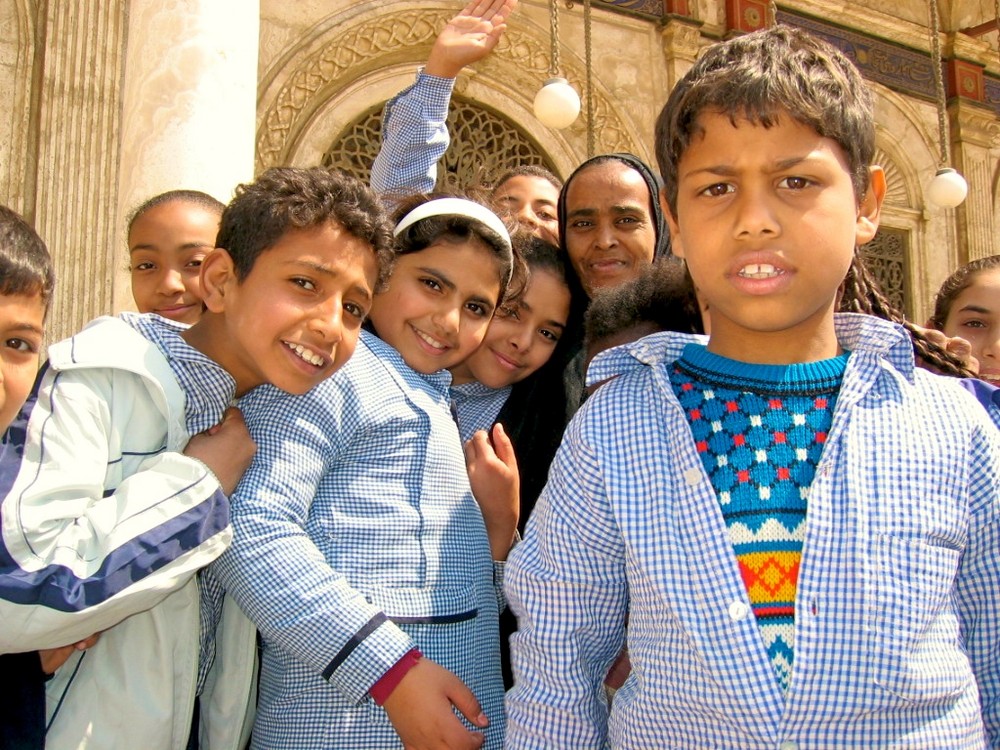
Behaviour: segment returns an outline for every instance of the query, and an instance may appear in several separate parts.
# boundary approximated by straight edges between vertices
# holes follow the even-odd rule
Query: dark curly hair
[[[386,212],[376,194],[360,181],[339,171],[323,168],[298,168],[283,167],[268,169],[253,182],[238,186],[234,198],[223,212],[216,245],[228,251],[233,260],[237,279],[244,280],[251,271],[258,256],[271,247],[289,230],[315,227],[333,221],[351,235],[371,245],[379,267],[377,289],[383,285],[391,269],[393,241],[391,227]]]

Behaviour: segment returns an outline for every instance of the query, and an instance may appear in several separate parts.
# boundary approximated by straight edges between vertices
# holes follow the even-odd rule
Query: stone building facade
[[[228,201],[234,186],[270,165],[332,164],[364,176],[378,146],[379,116],[385,101],[412,81],[437,32],[464,0],[159,0],[0,0],[0,199],[32,220],[55,254],[60,282],[51,320],[52,337],[66,336],[92,317],[130,306],[123,225],[130,209],[156,192],[179,187],[202,189]],[[936,285],[960,262],[998,252],[993,235],[1000,224],[1000,78],[993,2],[939,0],[953,162],[970,183],[969,199],[954,211],[933,207],[923,194],[938,165],[938,120],[926,0],[792,0],[777,5],[777,21],[810,28],[853,57],[877,93],[878,159],[888,171],[889,191],[880,237],[867,250],[885,286],[918,322],[926,318]],[[594,152],[631,151],[653,163],[653,122],[671,86],[692,64],[703,45],[770,22],[773,7],[760,0],[593,0],[591,72]],[[523,0],[495,54],[459,77],[451,116],[454,141],[441,178],[452,185],[481,181],[511,163],[541,163],[564,177],[589,153],[586,117],[565,130],[548,130],[531,113],[533,96],[550,72],[550,0]],[[583,0],[559,0],[560,72],[583,92],[587,78]]]

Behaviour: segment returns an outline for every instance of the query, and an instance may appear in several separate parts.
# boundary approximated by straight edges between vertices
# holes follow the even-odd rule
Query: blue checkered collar
[[[188,326],[154,314],[120,313],[120,318],[157,347],[165,358],[185,395],[185,424],[189,434],[194,435],[211,427],[220,421],[225,410],[235,399],[236,381],[221,365],[189,345],[180,335]]]
[[[873,316],[851,313],[838,313],[834,321],[837,336],[842,348],[857,356],[860,352],[865,356],[885,359],[911,382],[915,365],[911,339],[906,330],[897,324]],[[644,337],[634,342],[610,349],[597,355],[591,362],[587,372],[587,384],[592,385],[643,367],[677,360],[688,343],[707,343],[707,337],[673,332],[661,332]]]
[[[419,373],[407,365],[400,353],[373,333],[362,329],[360,342],[369,348],[377,358],[389,364],[406,379],[418,378],[423,381],[446,398],[449,398],[449,388],[451,384],[451,374],[446,370],[441,370],[428,374]]]

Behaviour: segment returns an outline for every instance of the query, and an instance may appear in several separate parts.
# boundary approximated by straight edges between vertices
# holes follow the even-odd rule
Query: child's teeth
[[[445,346],[442,342],[439,342],[426,334],[422,332],[418,331],[418,335],[429,344],[434,347],[442,350]]]
[[[301,358],[306,361],[315,366],[321,366],[324,362],[323,358],[311,352],[301,345],[288,343],[286,345]]]
[[[740,275],[751,278],[766,278],[774,275],[778,272],[775,267],[769,264],[752,264],[746,266],[741,270]]]

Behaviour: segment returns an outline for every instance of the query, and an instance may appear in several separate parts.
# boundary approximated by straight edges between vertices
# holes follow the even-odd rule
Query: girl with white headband
[[[224,582],[243,588],[240,599],[264,635],[260,697],[252,747],[279,750],[306,748],[501,748],[505,722],[499,650],[498,601],[502,562],[514,538],[518,515],[517,472],[509,439],[499,430],[490,449],[470,454],[468,468],[450,406],[448,369],[467,358],[481,343],[496,307],[503,302],[517,264],[506,226],[487,208],[466,198],[421,198],[403,204],[396,214],[397,258],[386,287],[376,294],[354,355],[339,372],[304,396],[289,399],[273,391],[253,395],[240,404],[262,424],[257,453],[271,466],[266,476],[249,477],[246,497],[273,529],[225,560]],[[275,525],[301,541],[298,559],[269,557]],[[275,564],[295,568],[283,590],[267,590],[258,583]]]

